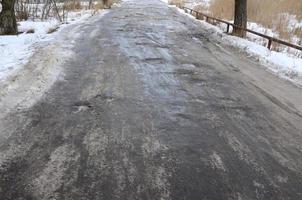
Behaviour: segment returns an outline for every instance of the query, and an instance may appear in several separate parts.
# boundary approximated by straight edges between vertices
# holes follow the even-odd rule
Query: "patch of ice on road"
[[[223,162],[221,158],[217,153],[218,152],[213,152],[210,156],[211,163],[213,168],[219,169],[223,171],[226,171],[226,169]]]
[[[96,29],[92,31],[89,35],[90,38],[95,38],[99,32],[99,29]]]
[[[52,199],[51,195],[53,195],[62,185],[64,176],[69,166],[75,163],[79,158],[79,154],[71,147],[66,145],[58,147],[55,151],[54,150],[51,154],[49,162],[46,165],[42,173],[38,174],[39,176],[34,180],[33,185],[33,192],[37,199]]]
[[[264,189],[264,185],[254,180],[253,183],[254,186],[259,188]]]
[[[278,182],[283,183],[287,183],[288,182],[288,178],[289,177],[285,176],[278,175],[276,178]]]

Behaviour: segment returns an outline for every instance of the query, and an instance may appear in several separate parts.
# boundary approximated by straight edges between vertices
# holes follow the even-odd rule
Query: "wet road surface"
[[[181,14],[176,10],[157,0],[128,0],[112,10],[102,18],[96,16],[92,21],[79,25],[77,36],[68,36],[68,30],[58,43],[69,44],[72,55],[62,66],[61,74],[37,101],[26,107],[12,107],[1,114],[0,157],[0,200],[52,199],[61,200],[115,200],[158,200],[297,200],[302,199],[302,90],[272,75],[261,66],[233,49],[222,47],[209,38],[208,30],[204,29],[196,22]],[[8,93],[0,99],[1,109],[7,108],[9,104],[3,100]],[[31,81],[40,78],[38,73]]]

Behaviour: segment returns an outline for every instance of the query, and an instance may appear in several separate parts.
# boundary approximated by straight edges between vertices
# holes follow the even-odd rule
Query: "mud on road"
[[[293,200],[302,199],[302,93],[300,89],[266,71],[263,67],[233,49],[220,46],[209,37],[210,33],[194,21],[158,0],[127,0],[103,17],[96,16],[88,22],[72,28],[78,33],[70,37],[68,29],[57,40],[60,50],[71,52],[60,63],[57,78],[44,84],[45,71],[51,71],[56,64],[41,65],[22,79],[16,75],[13,87],[1,84],[0,106],[3,111],[0,115],[0,200],[52,199],[77,200],[115,199],[174,200],[180,199],[237,200]],[[21,100],[13,95],[26,90],[26,97]],[[47,52],[51,48],[46,46],[43,51]]]

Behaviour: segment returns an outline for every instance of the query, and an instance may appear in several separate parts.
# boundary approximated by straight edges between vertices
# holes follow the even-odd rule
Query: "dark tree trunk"
[[[2,11],[0,14],[0,35],[12,35],[17,34],[17,26],[15,14],[14,10],[15,0],[2,0]]]
[[[235,0],[235,9],[234,20],[234,24],[240,27],[245,28],[247,27],[247,0]],[[233,33],[235,35],[241,37],[245,37],[247,32],[239,28],[234,28]]]
[[[93,0],[89,0],[89,9],[93,8],[92,7]]]
[[[109,2],[109,0],[103,0],[103,4],[105,8],[110,8],[111,6]]]

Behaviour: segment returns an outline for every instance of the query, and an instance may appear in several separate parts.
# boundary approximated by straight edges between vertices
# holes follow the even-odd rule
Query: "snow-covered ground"
[[[73,24],[78,23],[88,18],[93,15],[93,10],[84,10],[77,12],[72,12],[68,13],[67,23],[63,24],[58,21],[54,19],[46,21],[23,21],[18,23],[18,30],[23,33],[16,36],[0,36],[0,56],[1,60],[0,65],[0,81],[3,80],[10,74],[28,62],[28,59],[32,56],[34,52],[37,47],[42,46],[44,42],[50,41],[54,39],[56,35],[60,33],[63,28]],[[47,32],[58,28],[58,30],[53,33],[49,34]],[[25,33],[30,30],[34,30],[34,33]]]
[[[186,0],[185,3],[186,1],[185,5],[192,8],[198,5],[209,6],[211,0]],[[170,0],[161,0],[162,2],[169,3]]]
[[[202,5],[204,7],[208,7],[210,4],[211,0],[186,0],[185,6],[186,5],[187,7],[194,8],[195,6]]]
[[[91,13],[87,11],[79,13],[74,13],[74,21],[70,18],[72,25],[65,25],[52,35],[46,35],[46,27],[44,32],[41,27],[41,40],[34,40],[28,45],[28,49],[25,48],[21,51],[17,52],[13,55],[21,60],[23,59],[25,64],[16,63],[12,66],[13,69],[2,74],[6,77],[0,81],[0,99],[2,107],[0,105],[0,119],[14,109],[24,109],[29,107],[42,98],[46,91],[50,89],[53,84],[58,80],[64,80],[64,64],[70,59],[75,56],[74,46],[81,37],[86,34],[84,26],[92,26],[106,14],[110,11],[107,10],[103,10],[91,17]],[[31,54],[30,60],[28,57],[18,57],[20,52]],[[24,43],[20,42],[21,44],[15,48],[23,47]],[[43,48],[36,48],[41,46]]]

